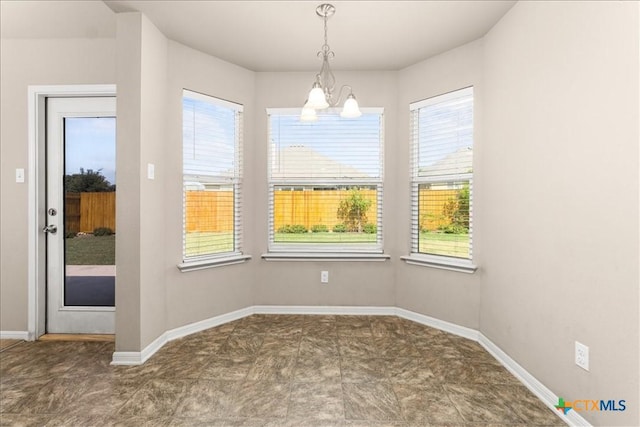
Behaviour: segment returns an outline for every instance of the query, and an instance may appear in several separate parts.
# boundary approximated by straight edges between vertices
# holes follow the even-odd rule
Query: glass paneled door
[[[115,313],[115,250],[116,140],[116,101],[114,97],[95,97],[91,98],[47,98],[47,225],[43,230],[47,235],[47,323],[46,328],[48,333],[114,333]]]

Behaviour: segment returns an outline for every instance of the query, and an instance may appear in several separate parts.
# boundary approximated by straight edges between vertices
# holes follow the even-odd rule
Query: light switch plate
[[[24,183],[25,181],[25,170],[22,168],[17,168],[16,171],[16,183]]]
[[[155,177],[155,165],[151,163],[148,163],[147,174],[148,179],[153,180]]]

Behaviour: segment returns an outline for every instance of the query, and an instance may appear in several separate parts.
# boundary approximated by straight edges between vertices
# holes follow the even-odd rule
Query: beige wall
[[[165,234],[165,264],[162,270],[167,282],[167,328],[171,329],[226,313],[252,305],[251,289],[253,278],[253,266],[259,258],[253,251],[244,250],[255,257],[247,263],[182,273],[176,267],[182,260],[182,88],[187,89],[242,104],[244,108],[244,162],[245,178],[243,189],[245,196],[243,201],[245,233],[245,248],[251,248],[255,239],[251,230],[255,215],[255,191],[251,184],[254,176],[253,165],[253,150],[256,143],[253,132],[255,79],[254,73],[235,65],[220,60],[175,42],[169,41],[169,80],[167,97],[165,177],[166,202],[164,207],[166,224],[163,230]]]
[[[268,262],[259,258],[267,249],[267,125],[265,107],[300,107],[314,73],[254,73],[167,40],[144,16],[134,13],[118,17],[118,40],[1,40],[1,179],[0,330],[27,330],[27,185],[14,183],[14,169],[27,166],[27,84],[118,83],[118,237],[117,349],[138,352],[164,331],[255,304],[397,306],[481,331],[554,392],[566,399],[626,399],[629,406],[624,413],[582,414],[595,424],[638,424],[638,355],[639,164],[638,3],[520,2],[482,39],[397,72],[338,72],[337,81],[352,85],[362,107],[385,107],[385,193],[383,206],[385,250],[393,259],[385,262]],[[409,252],[409,166],[408,103],[470,85],[475,87],[474,258],[480,269],[473,275],[406,265],[398,259]],[[244,200],[245,251],[254,257],[248,263],[181,274],[175,266],[181,261],[181,91],[183,87],[245,105],[245,163]],[[587,373],[573,365],[573,343],[576,339],[591,347],[591,371]],[[146,163],[156,164],[156,180],[146,179]],[[330,271],[329,285],[320,285],[319,270]],[[603,217],[616,219],[601,227]]]
[[[639,167],[639,18],[637,2],[521,2],[515,5],[485,38],[484,67],[484,149],[480,152],[483,174],[483,203],[487,214],[482,217],[482,278],[480,330],[550,389],[566,399],[627,399],[626,412],[582,412],[583,417],[597,425],[638,425],[638,372],[639,309],[638,305]],[[576,339],[590,347],[590,373],[578,368],[573,361]]]
[[[28,246],[27,236],[28,182],[21,184],[15,182],[15,168],[28,168],[27,119],[27,85],[90,84],[114,84],[116,79],[115,66],[116,45],[114,39],[0,39],[0,181],[1,198],[0,212],[0,331],[27,331],[27,254]]]
[[[408,255],[411,245],[409,225],[410,221],[409,154],[409,104],[418,101],[469,86],[474,86],[474,183],[473,206],[473,261],[482,267],[474,274],[447,271],[399,263],[396,272],[397,305],[402,308],[475,329],[479,327],[480,282],[483,275],[482,260],[482,219],[485,206],[482,179],[486,172],[478,155],[483,149],[482,126],[482,104],[483,98],[482,61],[483,47],[481,39],[399,71],[397,143],[396,147],[398,160],[395,171],[400,184],[395,190],[396,197],[397,225],[394,233],[400,255]]]
[[[397,127],[396,102],[397,81],[395,72],[336,72],[337,83],[351,85],[361,107],[384,107],[385,145],[385,165],[383,213],[384,240],[385,252],[393,255],[393,261],[377,262],[299,262],[263,261],[259,256],[267,251],[268,231],[267,140],[267,121],[266,108],[291,108],[301,107],[313,81],[314,73],[257,73],[256,88],[255,140],[253,146],[253,166],[247,178],[254,189],[253,194],[252,227],[246,231],[254,236],[253,245],[249,248],[254,257],[253,295],[255,304],[282,305],[395,306],[394,283],[394,266],[398,261],[399,252],[395,249],[395,236],[398,210],[396,204],[394,189],[401,185],[395,172],[397,157],[397,141],[395,131]],[[329,284],[320,283],[320,270],[329,270]]]
[[[167,330],[209,318],[251,305],[251,266],[246,264],[182,273],[176,267],[182,260],[182,93],[184,88],[240,103],[245,106],[245,119],[251,124],[253,116],[254,73],[216,59],[166,39],[146,17],[138,13],[118,14],[118,87],[123,89],[118,95],[119,126],[118,141],[120,153],[119,186],[118,221],[129,228],[119,234],[117,314],[117,351],[140,351]],[[248,188],[245,206],[249,207],[245,221],[251,224],[251,188]],[[147,176],[147,163],[155,164],[155,180],[149,180]],[[245,132],[249,155],[253,144],[251,129]]]

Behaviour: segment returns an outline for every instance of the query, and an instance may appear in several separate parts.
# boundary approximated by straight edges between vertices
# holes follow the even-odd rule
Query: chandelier
[[[335,14],[335,7],[329,3],[319,5],[316,9],[316,14],[324,20],[324,44],[322,45],[321,50],[317,52],[317,56],[322,59],[322,65],[319,72],[316,76],[312,88],[304,105],[300,118],[304,121],[313,121],[317,120],[316,111],[330,107],[334,107],[339,104],[342,98],[344,89],[348,90],[348,94],[344,103],[342,111],[340,114],[342,118],[356,118],[362,116],[356,99],[350,85],[343,85],[335,98],[334,95],[336,80],[330,65],[329,60],[335,57],[335,53],[333,52],[328,44],[327,31],[327,22],[329,18]]]

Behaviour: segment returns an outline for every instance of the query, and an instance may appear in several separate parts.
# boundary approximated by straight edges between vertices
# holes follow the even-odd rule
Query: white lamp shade
[[[303,121],[308,122],[317,121],[318,118],[315,109],[308,107],[307,106],[308,102],[302,109],[300,117],[300,120]]]
[[[323,109],[329,106],[328,102],[327,102],[325,94],[322,88],[315,85],[310,92],[308,97],[308,101],[304,106],[315,109]]]
[[[343,109],[340,115],[344,118],[356,118],[361,116],[362,114],[360,110],[356,99],[354,95],[350,94],[347,98],[344,104]]]

